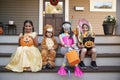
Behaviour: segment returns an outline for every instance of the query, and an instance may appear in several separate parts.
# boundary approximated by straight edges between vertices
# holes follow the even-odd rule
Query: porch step
[[[86,70],[83,70],[84,74],[83,77],[79,78],[80,77],[76,77],[74,76],[73,67],[71,70],[71,75],[70,77],[66,76],[61,76],[57,74],[57,71],[59,67],[54,68],[56,69],[50,70],[42,70],[38,72],[31,72],[27,71],[20,73],[13,72],[4,68],[4,66],[0,66],[0,80],[14,80],[12,79],[17,80],[103,80],[101,79],[110,80],[120,80],[120,75],[119,77],[120,73],[120,66],[99,66],[99,69],[98,70],[94,70],[89,67],[88,66]]]
[[[95,42],[96,43],[120,43],[120,36],[108,36],[100,35],[96,35]],[[18,43],[18,41],[19,35],[0,35],[0,43]],[[38,38],[39,43],[41,43],[43,36],[41,35],[39,35]],[[59,44],[59,40],[58,36],[55,36],[57,41],[58,41]]]
[[[32,72],[26,71],[22,73],[19,73],[13,72],[4,68],[4,67],[10,60],[12,53],[14,53],[17,47],[18,43],[18,36],[20,35],[0,35],[0,80],[120,80],[120,36],[96,36],[95,42],[97,51],[97,61],[96,59],[99,68],[98,70],[94,70],[90,67],[90,63],[91,59],[90,57],[86,57],[85,60],[85,64],[87,65],[87,69],[82,71],[84,72],[84,76],[81,78],[75,77],[74,74],[73,68],[71,68],[71,77],[65,76],[61,76],[57,74],[57,71],[61,65],[62,61],[63,61],[63,57],[60,53],[59,48],[57,52],[56,63],[57,68],[50,70],[42,70],[38,72]],[[39,44],[41,43],[42,39],[43,36],[41,36],[39,35],[38,41],[39,39]],[[59,40],[57,36],[56,37],[56,38],[59,43]],[[39,47],[40,49],[40,46]]]
[[[103,54],[97,54],[97,58],[96,61],[98,66],[120,66],[120,53],[118,54],[113,54],[115,53],[109,54],[110,53],[107,53]],[[9,63],[10,59],[12,53],[0,53],[0,65],[5,65]],[[61,65],[63,61],[63,57],[59,52],[56,57],[56,61],[55,59],[56,63],[55,61],[56,65],[57,66],[61,66]],[[90,66],[91,57],[90,59],[89,55],[86,59],[85,57],[85,61],[84,61],[87,66]]]
[[[89,66],[87,66],[87,69],[82,69],[83,72],[99,72],[97,73],[102,72],[120,72],[120,66],[98,66],[98,69],[96,70],[93,69]],[[60,67],[61,66],[56,66],[56,68],[54,69],[50,69],[38,71],[39,74],[39,72],[42,73],[42,72],[49,73],[47,72],[53,73],[57,73],[57,72]],[[0,66],[0,72],[11,72],[13,71],[3,68],[6,66]],[[70,71],[73,72],[74,72],[74,67],[70,67]],[[30,71],[23,71],[26,72],[32,72]]]
[[[120,51],[120,44],[118,43],[110,43],[112,44],[108,43],[110,44],[102,43],[98,43],[100,44],[96,44],[96,48],[98,53],[119,53]],[[17,49],[18,45],[17,43],[0,43],[1,47],[0,45],[0,53],[6,53],[6,51],[10,53],[12,53]],[[58,52],[60,53],[60,46],[57,51]],[[39,47],[40,49],[40,46]],[[5,50],[4,51],[4,49],[5,49]]]
[[[119,53],[120,51],[120,36],[96,36],[95,42],[97,51],[99,53]],[[0,53],[6,53],[6,51],[10,53],[13,53],[16,49],[18,46],[18,35],[0,35],[0,46],[1,44],[0,49]],[[43,36],[39,36],[38,39],[39,45],[41,43]],[[57,36],[56,37],[56,38],[59,44],[59,40]],[[60,53],[60,49],[59,51],[60,48],[58,48],[58,52]],[[40,46],[39,47],[40,49]]]

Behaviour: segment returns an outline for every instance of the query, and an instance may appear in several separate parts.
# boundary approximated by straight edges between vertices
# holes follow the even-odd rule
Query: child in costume
[[[47,24],[44,28],[44,35],[43,39],[41,43],[41,47],[42,61],[43,63],[42,68],[45,69],[50,69],[55,68],[55,62],[56,54],[56,50],[58,46],[58,44],[54,36],[54,33],[52,25]]]
[[[64,55],[64,60],[62,64],[62,65],[58,71],[58,74],[61,75],[66,75],[67,74],[66,71],[66,64],[67,62],[66,53],[71,50],[76,50],[78,55],[79,53],[79,48],[75,45],[77,44],[76,37],[71,30],[71,23],[69,22],[64,22],[62,25],[62,30],[59,36],[60,41],[61,45],[61,54]],[[82,73],[78,66],[78,64],[75,64],[74,69],[74,75],[80,77],[82,76]]]
[[[96,50],[94,42],[93,41],[95,40],[86,42],[86,44],[84,44],[85,40],[85,38],[94,39],[95,39],[95,35],[93,31],[92,33],[92,28],[90,24],[87,20],[83,19],[82,18],[79,22],[77,28],[79,29],[77,29],[79,33],[78,36],[79,45],[78,43],[79,48],[81,48],[82,49],[80,55],[81,62],[79,64],[82,69],[86,69],[86,67],[83,60],[84,60],[85,56],[87,55],[91,55],[92,61],[91,60],[91,65],[93,69],[97,69],[98,68],[96,62]]]
[[[38,48],[37,49],[38,45],[38,37],[36,32],[34,32],[34,28],[33,24],[31,20],[26,20],[24,23],[23,29],[23,33],[20,33],[19,38],[19,46],[15,52],[12,56],[10,61],[9,64],[4,68],[6,68],[15,72],[23,72],[24,70],[27,71],[25,70],[29,71],[36,72],[40,70],[41,70],[42,66],[42,59],[41,54]]]

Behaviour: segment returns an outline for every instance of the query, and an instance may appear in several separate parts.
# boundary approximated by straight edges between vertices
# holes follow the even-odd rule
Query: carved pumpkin
[[[29,36],[25,36],[21,38],[20,41],[20,45],[23,46],[30,46],[34,45],[34,43],[33,39]]]
[[[86,48],[90,48],[93,47],[94,43],[94,39],[96,38],[90,37],[85,37],[87,38],[83,38],[83,43]]]
[[[84,46],[88,48],[89,48],[93,47],[94,43],[93,41],[89,41],[85,42]]]
[[[0,29],[0,34],[3,34],[3,30],[1,26]]]

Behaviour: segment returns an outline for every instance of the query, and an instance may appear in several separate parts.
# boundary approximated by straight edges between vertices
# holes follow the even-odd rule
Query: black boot
[[[42,68],[43,70],[47,69],[47,65],[43,65]]]
[[[96,61],[91,61],[91,67],[94,69],[98,69],[98,65],[97,67]]]
[[[86,67],[83,61],[82,60],[79,64],[80,68],[82,69],[86,69]]]
[[[50,64],[48,62],[47,67],[49,69],[51,69],[56,68],[54,67]]]

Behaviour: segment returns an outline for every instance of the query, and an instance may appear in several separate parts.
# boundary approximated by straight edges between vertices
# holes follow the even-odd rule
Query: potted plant
[[[116,18],[114,16],[110,15],[109,15],[105,17],[102,25],[103,25],[104,34],[107,35],[113,35],[113,31],[116,24]]]

